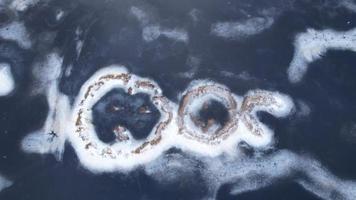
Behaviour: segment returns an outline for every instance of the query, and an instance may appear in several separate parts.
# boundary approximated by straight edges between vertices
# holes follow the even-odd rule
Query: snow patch
[[[5,96],[10,94],[14,89],[15,88],[15,84],[13,76],[11,72],[11,68],[9,64],[5,63],[0,63],[0,96]]]
[[[157,39],[161,36],[164,36],[170,39],[177,41],[186,43],[189,41],[189,37],[187,32],[183,29],[179,29],[177,28],[173,29],[163,28],[161,26],[157,25],[150,25],[152,26],[147,26],[143,28],[142,36],[145,41],[147,42],[151,42]]]
[[[219,37],[227,39],[236,40],[245,38],[249,36],[255,35],[260,33],[272,26],[274,21],[273,18],[267,17],[266,18],[260,17],[254,17],[256,18],[251,18],[244,21],[226,22],[220,22],[216,23],[211,26],[211,33],[216,36]]]
[[[18,11],[22,12],[27,10],[28,8],[33,6],[40,2],[40,0],[13,0],[11,4],[10,3],[10,8],[11,8]]]
[[[4,26],[0,27],[0,37],[5,40],[9,40],[17,42],[19,46],[25,49],[27,49],[31,48],[32,44],[32,42],[26,29],[23,23],[21,22],[15,21],[11,23]]]
[[[67,127],[70,123],[69,119],[70,113],[70,106],[68,97],[60,93],[58,87],[58,80],[61,75],[61,69],[63,61],[63,58],[56,53],[49,53],[44,59],[43,61],[36,63],[33,69],[33,75],[40,84],[40,89],[43,89],[46,95],[49,109],[47,117],[44,125],[41,129],[31,133],[22,140],[21,149],[28,153],[41,153],[39,154],[53,153],[57,159],[60,159],[64,150],[64,144],[66,139]]]
[[[343,50],[356,51],[356,28],[348,31],[336,31],[328,29],[322,30],[308,29],[306,32],[298,34],[294,43],[295,49],[293,58],[291,62],[287,71],[290,82],[295,83],[301,81],[307,70],[310,63],[321,58],[328,50]]]

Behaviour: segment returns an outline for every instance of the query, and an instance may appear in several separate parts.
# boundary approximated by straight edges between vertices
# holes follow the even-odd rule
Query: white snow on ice
[[[0,96],[5,96],[9,94],[14,90],[15,86],[15,84],[13,76],[11,72],[11,68],[9,64],[5,63],[0,63]]]

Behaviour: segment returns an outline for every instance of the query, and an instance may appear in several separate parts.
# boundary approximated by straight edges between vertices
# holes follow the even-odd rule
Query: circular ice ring
[[[75,137],[77,137],[85,150],[89,151],[91,155],[114,159],[121,158],[127,158],[141,155],[158,145],[163,137],[162,133],[171,121],[172,121],[173,115],[169,100],[163,96],[161,90],[156,83],[148,79],[142,78],[128,73],[120,68],[114,69],[111,68],[98,71],[95,75],[84,84],[79,96],[81,98],[77,100],[74,125],[75,129]],[[95,103],[101,99],[106,93],[114,88],[123,88],[128,94],[132,95],[139,92],[147,93],[154,104],[162,115],[160,120],[153,129],[146,140],[141,142],[137,141],[122,145],[115,143],[110,145],[102,142],[98,139],[92,123],[92,112],[91,110]]]
[[[229,89],[224,86],[218,84],[210,83],[204,83],[206,84],[201,84],[189,89],[188,91],[184,93],[179,107],[178,114],[178,119],[179,133],[186,137],[186,138],[191,139],[208,144],[219,144],[229,136],[234,133],[238,126],[237,109],[237,103],[234,97],[229,90]],[[189,123],[191,111],[191,107],[194,106],[194,102],[202,99],[204,101],[214,99],[220,101],[227,108],[229,115],[229,119],[224,126],[219,129],[213,134],[206,134],[198,129],[194,129],[188,125]]]

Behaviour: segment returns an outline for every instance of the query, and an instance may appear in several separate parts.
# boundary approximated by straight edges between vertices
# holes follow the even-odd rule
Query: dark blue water
[[[61,78],[59,90],[74,99],[83,83],[98,69],[111,64],[121,64],[127,66],[130,71],[138,75],[151,78],[158,83],[167,97],[177,103],[178,94],[182,92],[193,79],[210,79],[228,86],[234,93],[242,95],[249,90],[259,88],[279,91],[304,102],[311,108],[311,114],[305,117],[292,116],[285,119],[277,119],[265,113],[260,113],[259,118],[274,129],[277,140],[277,148],[287,149],[312,155],[339,177],[356,180],[356,141],[345,137],[345,133],[356,132],[352,125],[356,123],[356,66],[356,53],[346,51],[330,51],[319,60],[310,65],[308,72],[301,83],[291,85],[287,79],[286,71],[294,52],[293,43],[295,35],[309,28],[346,30],[355,27],[356,14],[338,5],[338,1],[276,0],[270,1],[184,0],[180,1],[166,0],[133,1],[123,0],[108,1],[96,0],[53,0],[46,3],[41,3],[20,14],[19,18],[24,21],[34,43],[34,47],[28,50],[21,49],[15,42],[0,40],[0,62],[10,62],[17,86],[13,95],[0,98],[0,172],[15,180],[14,185],[0,193],[0,199],[8,200],[57,200],[162,199],[198,199],[204,196],[207,191],[204,183],[194,180],[183,180],[171,185],[163,185],[146,175],[140,168],[128,174],[112,173],[95,175],[84,169],[80,164],[73,150],[68,143],[62,161],[56,161],[52,155],[31,155],[23,153],[19,146],[22,138],[30,132],[41,128],[47,116],[48,108],[45,96],[30,94],[30,86],[34,83],[31,73],[31,67],[33,62],[47,52],[56,49],[64,58],[63,71],[73,65],[71,76]],[[249,15],[255,17],[263,15],[262,10],[271,10],[275,19],[272,27],[254,36],[234,41],[221,39],[210,34],[210,24],[220,21],[230,21],[246,19]],[[228,183],[219,189],[217,199],[280,200],[311,200],[319,199],[295,183],[285,180],[274,184],[261,190],[253,191],[235,196],[229,194],[230,187]],[[161,37],[149,43],[143,42],[141,24],[128,14],[131,6],[140,6],[150,13],[154,13],[156,23],[166,27],[182,27],[189,33],[189,42],[186,44]],[[143,125],[137,127],[132,119],[122,117],[118,120],[131,128],[138,138],[144,138],[159,116],[154,110],[151,115],[141,120]],[[81,53],[77,56],[75,39],[77,26],[83,29],[84,44]],[[199,22],[195,23],[188,14],[193,9],[197,9]],[[60,21],[54,20],[58,9],[64,10],[66,16]],[[55,34],[51,40],[44,40],[43,35],[50,32]],[[193,69],[195,73],[191,76],[179,75]],[[110,115],[103,114],[104,124],[109,123]],[[200,60],[192,66],[191,58]],[[145,96],[140,99],[147,104],[151,108]],[[200,113],[210,118],[211,113]],[[134,106],[138,106],[132,100],[128,100]],[[225,72],[229,72],[233,76],[227,76]],[[224,112],[216,114],[224,116]]]
[[[133,137],[138,140],[147,138],[150,132],[157,123],[160,118],[160,113],[150,100],[149,95],[142,93],[138,93],[134,95],[129,95],[122,89],[114,89],[108,93],[97,103],[93,107],[93,125],[95,126],[99,139],[107,143],[113,142],[115,140],[115,136],[113,133],[113,129],[118,125],[125,127],[129,130]]]

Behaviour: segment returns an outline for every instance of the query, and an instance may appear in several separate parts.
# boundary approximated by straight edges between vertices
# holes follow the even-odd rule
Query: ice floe
[[[298,34],[294,43],[295,48],[293,58],[291,62],[287,71],[290,82],[295,83],[300,82],[307,71],[309,64],[314,61],[321,58],[328,50],[343,50],[356,51],[356,29],[352,29],[347,31],[337,31],[329,29],[323,30],[308,29],[306,32]]]
[[[32,42],[30,38],[29,34],[26,29],[26,28],[22,22],[14,21],[4,26],[0,27],[0,38],[4,39],[5,40],[9,40],[17,42],[19,46],[25,49],[29,49],[32,45]]]
[[[236,21],[222,22],[218,22],[212,25],[211,28],[211,34],[212,34],[218,37],[235,40],[246,38],[246,37],[258,34],[270,27],[272,26],[274,21],[273,18],[267,17],[266,18],[262,17],[253,17],[255,18],[251,18],[244,21]]]
[[[13,91],[15,87],[15,83],[14,78],[11,72],[11,68],[9,64],[5,63],[0,63],[0,96],[4,96],[8,95]]]

